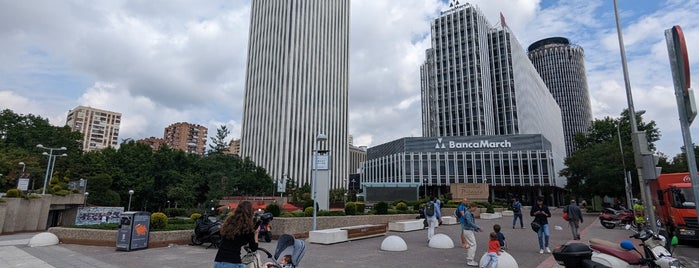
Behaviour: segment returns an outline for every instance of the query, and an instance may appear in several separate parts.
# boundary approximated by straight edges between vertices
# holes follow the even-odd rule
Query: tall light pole
[[[637,128],[636,117],[631,89],[622,31],[619,15],[617,0],[614,0],[614,8],[621,58],[627,98],[628,112],[630,120],[632,140],[634,148],[634,156],[635,162],[639,176],[639,184],[645,205],[645,209],[644,213],[647,218],[650,227],[656,234],[658,230],[653,209],[650,187],[646,181],[656,179],[658,175],[654,163],[654,156],[648,147],[647,139],[644,132],[639,132]]]
[[[316,201],[317,195],[317,164],[318,142],[326,141],[327,137],[324,133],[319,133],[314,141],[312,171],[312,187],[313,197],[312,195],[313,201],[313,230],[315,231],[317,227],[317,199]]]
[[[134,190],[130,190],[128,191],[129,197],[128,210],[126,211],[130,211],[131,202],[132,198],[133,193],[134,195]]]
[[[26,165],[24,162],[19,162],[19,165],[23,166],[22,167],[22,173],[26,172],[25,171]]]
[[[622,140],[620,135],[620,131],[621,119],[620,119],[618,124],[617,125],[617,132],[620,150],[623,169],[624,177],[624,182],[626,193],[627,208],[631,210],[633,209],[632,198],[633,194],[632,193],[632,187],[629,174],[627,173],[624,156],[624,152],[622,144]]]
[[[89,195],[89,192],[85,192],[84,195],[84,206],[86,206],[86,202]]]
[[[56,148],[52,148],[46,147],[39,143],[36,147],[44,150],[48,150],[50,152],[43,152],[42,154],[48,156],[48,160],[46,173],[42,192],[42,195],[45,195],[46,189],[49,179],[49,177],[52,177],[52,171],[54,167],[55,163],[56,156],[60,156],[63,157],[68,155],[64,153],[61,155],[54,155],[54,151],[64,151],[68,149],[65,147]]]
[[[426,199],[427,197],[427,180],[429,179],[425,178],[423,179],[424,195]]]

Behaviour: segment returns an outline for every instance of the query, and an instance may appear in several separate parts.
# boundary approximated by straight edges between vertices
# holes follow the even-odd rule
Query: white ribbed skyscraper
[[[266,169],[275,181],[287,176],[298,184],[311,183],[312,172],[311,163],[315,139],[319,133],[327,134],[327,141],[317,143],[320,150],[330,150],[330,184],[332,188],[344,187],[344,179],[348,178],[348,142],[349,24],[350,0],[252,0],[241,144],[241,156],[247,157]]]

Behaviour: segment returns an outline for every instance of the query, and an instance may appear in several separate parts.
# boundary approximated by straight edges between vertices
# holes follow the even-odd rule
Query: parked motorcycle
[[[605,208],[599,216],[600,223],[606,228],[610,229],[614,229],[616,227],[622,227],[626,225],[630,225],[636,228],[636,224],[634,215],[633,211],[627,209],[617,210],[610,208]]]
[[[271,234],[271,225],[270,223],[273,219],[273,214],[268,212],[263,214],[262,210],[258,210],[255,214],[253,220],[255,224],[255,228],[259,227],[259,238],[263,238],[265,242],[271,242],[272,239]]]
[[[204,243],[211,243],[207,248],[214,247],[218,248],[221,242],[221,238],[220,231],[221,221],[211,221],[206,214],[196,219],[194,232],[191,236],[191,241],[193,245],[201,245]]]
[[[636,267],[636,265],[666,268],[681,268],[679,260],[673,257],[671,253],[666,247],[666,237],[655,233],[648,228],[643,228],[642,230],[634,233],[630,238],[640,239],[643,243],[639,244],[643,249],[643,253],[637,250],[631,241],[626,240],[621,242],[618,247],[609,245],[610,241],[598,240],[603,242],[593,242],[596,240],[590,240],[591,244],[590,247],[594,250],[591,259],[596,262],[611,267]],[[677,245],[676,240],[673,238],[672,246]],[[625,229],[631,229],[631,225],[627,225]]]

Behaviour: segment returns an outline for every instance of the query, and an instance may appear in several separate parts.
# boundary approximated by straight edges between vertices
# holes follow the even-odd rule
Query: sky
[[[48,119],[52,125],[63,126],[69,110],[81,105],[123,113],[119,140],[162,137],[164,127],[176,122],[186,122],[207,126],[211,140],[219,126],[226,125],[231,131],[230,138],[240,138],[250,15],[250,0],[207,0],[99,1],[75,0],[0,0],[0,109],[12,109],[15,113],[37,115]],[[349,134],[354,135],[354,145],[371,147],[400,138],[421,136],[420,80],[419,68],[430,45],[430,22],[449,6],[447,1],[431,0],[351,0]],[[530,44],[541,39],[556,36],[565,37],[585,50],[587,76],[594,119],[617,117],[628,107],[612,0],[480,0],[467,2],[478,7],[493,25],[498,25],[500,11],[524,49]],[[645,110],[644,121],[655,120],[662,136],[656,144],[659,152],[672,157],[679,153],[683,144],[664,32],[676,24],[681,26],[686,37],[690,66],[694,67],[699,57],[699,0],[618,0],[635,111]],[[693,140],[699,139],[696,123],[691,129]],[[695,68],[690,73],[698,80],[699,74]]]

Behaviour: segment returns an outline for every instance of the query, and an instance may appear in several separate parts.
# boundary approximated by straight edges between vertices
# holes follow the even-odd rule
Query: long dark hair
[[[238,205],[233,215],[227,217],[221,227],[220,231],[221,235],[229,239],[234,239],[239,236],[246,234],[253,233],[254,231],[254,227],[252,211],[252,207],[251,202],[245,201],[238,204]]]

